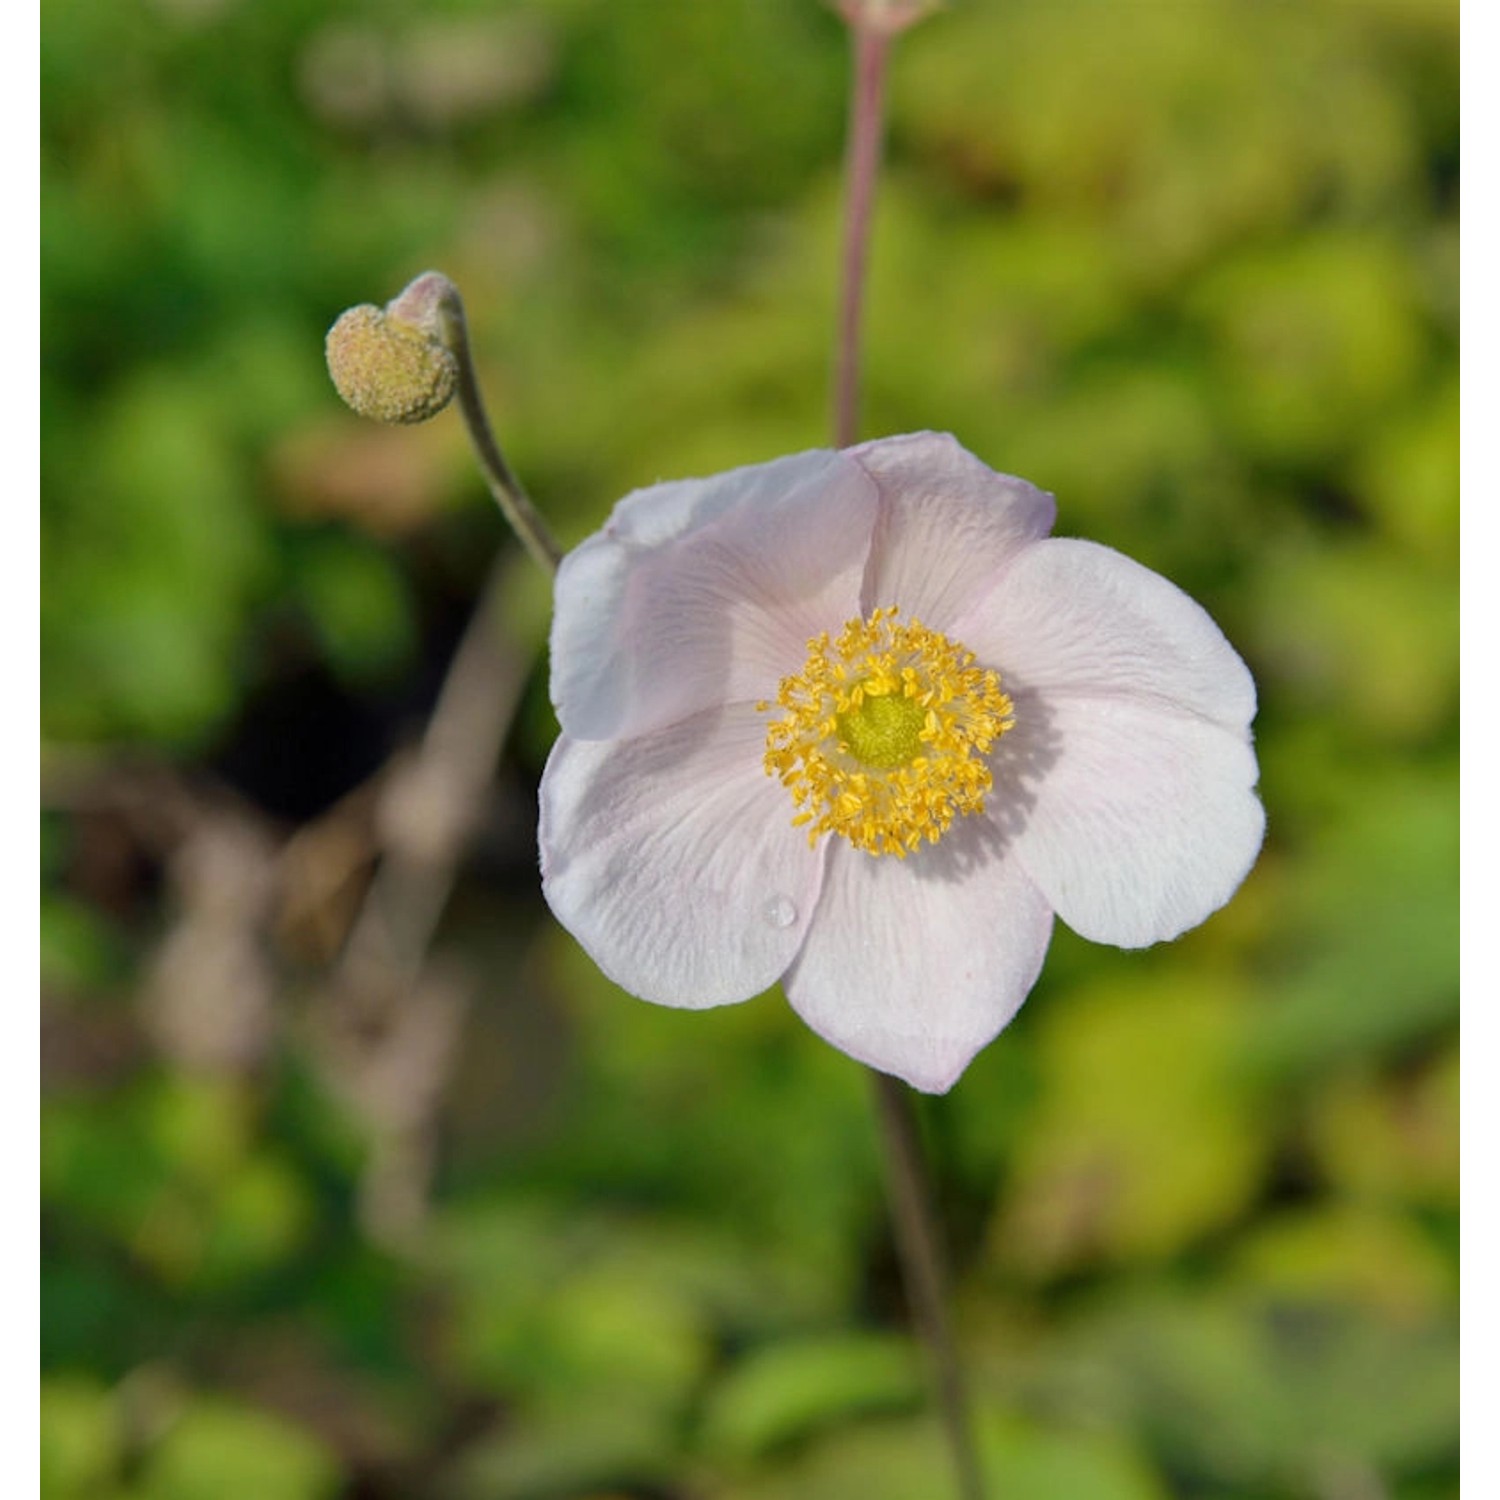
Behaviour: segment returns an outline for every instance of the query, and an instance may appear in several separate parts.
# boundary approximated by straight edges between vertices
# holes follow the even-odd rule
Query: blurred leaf
[[[122,1375],[139,1359],[141,1348],[160,1348],[164,1335],[163,1299],[116,1257],[90,1252],[86,1238],[90,1228],[84,1215],[70,1212],[70,1205],[55,1209],[43,1202],[43,1259],[40,1290],[42,1311],[41,1348],[43,1371],[89,1371],[111,1379]],[[66,1238],[56,1233],[59,1220],[66,1226]]]
[[[1340,1190],[1374,1201],[1392,1201],[1456,1209],[1459,1199],[1459,1058],[1456,1045],[1416,1072],[1405,1071],[1390,1079],[1361,1073],[1324,1080],[1312,1101],[1309,1130],[1312,1149],[1323,1171]]]
[[[1358,1460],[1385,1472],[1424,1468],[1451,1455],[1456,1433],[1456,1329],[1445,1322],[1384,1322],[1315,1300],[1251,1298],[1218,1290],[1198,1295],[1163,1290],[1124,1302],[1075,1330],[1110,1371],[1119,1404],[1179,1469],[1203,1487],[1237,1486],[1259,1493],[1284,1487],[1296,1490],[1303,1475],[1328,1460]]]
[[[1254,7],[1204,0],[1187,15],[1171,7],[1058,6],[1043,0],[1021,0],[1001,8],[975,7],[922,29],[896,82],[898,120],[929,149],[928,170],[943,170],[973,195],[1018,193],[1031,214],[1106,220],[1138,277],[1162,286],[1233,239],[1291,228],[1306,205],[1330,199],[1359,215],[1412,188],[1417,169],[1405,103],[1390,86],[1360,20],[1344,6]]]
[[[519,1205],[450,1216],[440,1239],[441,1263],[449,1269],[456,1300],[448,1335],[455,1360],[471,1377],[494,1389],[524,1395],[534,1407],[583,1400],[585,1393],[628,1387],[636,1404],[668,1409],[681,1400],[705,1364],[709,1354],[703,1310],[691,1288],[662,1273],[671,1266],[635,1255],[598,1220],[566,1221],[558,1213]]]
[[[287,1262],[306,1244],[315,1217],[308,1190],[301,1177],[285,1163],[265,1156],[249,1161],[223,1183],[208,1214],[201,1261],[195,1268],[195,1278],[201,1286],[229,1285]]]
[[[1457,1000],[1458,842],[1456,779],[1449,770],[1415,777],[1398,772],[1343,779],[1334,815],[1326,818],[1298,852],[1296,877],[1287,890],[1273,994],[1247,1039],[1247,1061],[1272,1073],[1295,1077],[1349,1058],[1376,1055],[1431,1034],[1453,1020]]]
[[[742,1461],[858,1414],[911,1407],[926,1389],[920,1357],[909,1340],[874,1334],[847,1334],[780,1342],[754,1352],[737,1362],[711,1391],[700,1442],[708,1453]]]
[[[1029,475],[1059,495],[1058,534],[1095,536],[1127,548],[1187,586],[1194,570],[1222,569],[1222,560],[1248,541],[1243,477],[1237,473],[1214,426],[1210,407],[1212,386],[1201,373],[1174,360],[1095,361],[1057,387],[1018,398],[1006,413],[990,419],[996,431],[991,459],[997,467]]]
[[[121,1235],[137,1222],[145,1202],[159,1189],[167,1173],[141,1127],[137,1112],[124,1097],[101,1102],[62,1096],[43,1101],[40,1173],[43,1206],[66,1211],[71,1219],[89,1227]]]
[[[154,1078],[105,1096],[50,1100],[44,1111],[42,1178],[44,1204],[101,1233],[170,1283],[222,1284],[263,1271],[300,1245],[311,1224],[311,1205],[305,1183],[278,1155],[251,1136],[250,1099],[235,1080]]]
[[[183,1177],[204,1183],[216,1183],[240,1164],[251,1146],[253,1097],[237,1079],[166,1077],[139,1094],[145,1126],[161,1154]]]
[[[906,1421],[866,1422],[833,1435],[798,1457],[757,1478],[716,1493],[739,1500],[905,1500],[934,1493],[949,1483],[952,1461],[940,1431],[930,1419]],[[981,1418],[978,1431],[982,1468],[996,1494],[1014,1494],[1030,1500],[1164,1500],[1165,1492],[1147,1465],[1126,1446],[1107,1436],[1081,1431],[1051,1431],[1005,1419]]]
[[[41,1494],[44,1500],[102,1500],[113,1493],[112,1482],[118,1473],[122,1444],[114,1399],[97,1379],[83,1375],[48,1377],[42,1381],[40,1410],[41,1430],[40,1444]]]
[[[756,1250],[794,1288],[797,1311],[842,1305],[853,1292],[858,1239],[880,1199],[865,1071],[807,1031],[776,989],[741,1005],[690,1013],[645,1004],[611,984],[560,928],[548,936],[544,948],[574,1029],[589,1038],[568,1096],[580,1103],[554,1137],[549,1157],[553,1175],[594,1193],[603,1182],[627,1200],[666,1202],[709,1217]],[[766,1304],[760,1315],[772,1318],[778,1309]]]
[[[413,644],[411,605],[405,581],[387,554],[353,536],[326,534],[305,537],[296,551],[296,584],[329,660],[337,671],[356,681],[389,670],[410,654]]]
[[[40,964],[43,989],[84,991],[96,989],[119,977],[125,969],[126,949],[119,933],[111,928],[96,909],[81,901],[43,889],[40,908]]]
[[[841,55],[838,28],[804,5],[740,7],[669,6],[624,25],[606,12],[584,10],[572,50],[564,56],[561,88],[590,129],[575,131],[563,169],[598,233],[605,236],[623,286],[631,264],[642,256],[672,264],[690,253],[711,254],[730,216],[780,201],[813,171],[822,170],[838,146],[838,72],[830,64]],[[662,58],[693,57],[693,67],[661,68]],[[623,116],[627,128],[596,125]],[[646,75],[654,87],[639,91],[637,81]],[[617,108],[625,89],[629,108]],[[647,200],[655,211],[640,212]]]
[[[1419,744],[1432,742],[1455,723],[1458,697],[1458,602],[1450,570],[1421,565],[1405,552],[1371,544],[1314,547],[1292,543],[1271,549],[1260,576],[1257,628],[1260,653],[1279,678],[1286,702],[1335,721],[1366,744]]]
[[[1271,250],[1254,251],[1214,272],[1194,296],[1205,334],[1218,366],[1218,381],[1235,434],[1253,453],[1279,463],[1312,461],[1348,450],[1367,426],[1383,418],[1419,375],[1426,349],[1418,314],[1414,268],[1397,246],[1370,236],[1326,233]]]
[[[146,371],[133,378],[100,415],[86,453],[59,456],[44,480],[50,492],[42,524],[49,583],[43,611],[43,650],[50,664],[43,704],[44,728],[61,737],[142,734],[174,740],[198,736],[230,710],[234,702],[233,649],[243,610],[269,559],[260,522],[247,505],[245,486],[206,390],[179,374]]]
[[[339,1491],[339,1467],[333,1453],[304,1429],[263,1411],[211,1398],[195,1398],[150,1454],[136,1492],[140,1500],[292,1500],[330,1500]]]
[[[1457,382],[1451,381],[1435,388],[1431,394],[1395,419],[1374,429],[1354,461],[1355,487],[1385,531],[1401,549],[1441,565],[1450,580],[1457,557],[1459,530],[1459,415]]]
[[[1263,1223],[1245,1237],[1233,1258],[1240,1277],[1262,1295],[1369,1310],[1397,1325],[1426,1322],[1440,1316],[1451,1300],[1456,1274],[1432,1240],[1413,1221],[1393,1213],[1353,1206],[1335,1206],[1283,1213]]]
[[[613,1496],[621,1486],[659,1486],[674,1471],[675,1432],[659,1411],[640,1405],[628,1387],[609,1400],[581,1402],[571,1411],[523,1417],[501,1433],[472,1444],[461,1456],[440,1491],[441,1500],[546,1500],[561,1495]]]
[[[1101,1261],[1152,1259],[1171,1253],[1243,1210],[1258,1187],[1269,1144],[1239,1061],[1246,1024],[1244,994],[1230,977],[1162,971],[1154,978],[1121,978],[1060,999],[1039,1019],[1039,1103],[1031,1119],[1019,1127],[1012,1183],[989,1235],[991,1252],[1000,1263],[1041,1277]]]
[[[1106,1434],[1024,1427],[1012,1421],[992,1424],[981,1432],[981,1449],[986,1473],[994,1486],[1041,1500],[1163,1500],[1165,1489],[1148,1464],[1125,1442]]]

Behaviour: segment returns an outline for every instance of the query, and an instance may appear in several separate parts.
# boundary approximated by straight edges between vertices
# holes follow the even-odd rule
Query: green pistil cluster
[[[865,694],[855,707],[836,717],[837,733],[855,760],[869,767],[888,770],[909,764],[923,751],[922,733],[927,711],[913,699],[899,692],[871,696],[866,684]]]

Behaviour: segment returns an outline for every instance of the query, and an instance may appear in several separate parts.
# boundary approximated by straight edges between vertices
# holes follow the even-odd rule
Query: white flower
[[[1200,922],[1229,899],[1254,862],[1265,828],[1250,733],[1256,698],[1249,672],[1206,612],[1169,582],[1112,550],[1083,540],[1050,538],[1054,500],[1025,481],[992,472],[947,435],[913,434],[839,451],[814,451],[708,478],[660,484],[625,497],[606,525],[561,564],[552,637],[552,692],[563,731],[543,774],[539,834],[545,895],[555,913],[614,982],[648,1001],[695,1009],[746,1000],[781,979],[790,1003],[814,1030],[856,1059],[941,1093],[1017,1012],[1043,964],[1054,912],[1085,938],[1130,948],[1171,938]]]

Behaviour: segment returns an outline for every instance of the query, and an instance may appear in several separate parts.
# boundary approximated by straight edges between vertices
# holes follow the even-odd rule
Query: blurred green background
[[[585,1497],[907,1500],[946,1494],[946,1470],[889,1245],[866,1078],[770,997],[706,1015],[658,1010],[612,990],[549,919],[536,887],[534,787],[555,728],[544,690],[547,595],[484,497],[454,414],[419,429],[375,429],[341,409],[322,370],[321,336],[337,313],[437,265],[465,289],[488,398],[512,460],[564,536],[579,540],[629,488],[825,443],[847,60],[840,23],[815,0],[48,0],[43,12],[43,1476],[51,1500],[534,1500]],[[1015,1500],[1435,1500],[1456,1494],[1457,6],[1444,0],[956,0],[897,46],[868,314],[865,434],[935,428],[1058,494],[1061,533],[1093,536],[1168,574],[1207,605],[1256,671],[1268,847],[1236,901],[1177,945],[1127,956],[1058,933],[1044,978],[1017,1021],[922,1118],[935,1161],[988,1462]],[[443,726],[413,758],[446,676]]]

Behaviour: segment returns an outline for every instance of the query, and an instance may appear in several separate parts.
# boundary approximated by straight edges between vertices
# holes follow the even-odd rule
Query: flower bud
[[[452,284],[436,273],[425,273],[383,310],[369,303],[350,308],[337,319],[327,335],[325,350],[329,372],[341,397],[356,413],[385,423],[418,423],[433,417],[451,401],[459,376],[458,363],[446,337],[446,295]]]
[[[887,36],[894,35],[908,28],[940,7],[942,0],[835,0],[836,7],[849,25]]]

